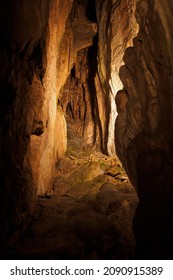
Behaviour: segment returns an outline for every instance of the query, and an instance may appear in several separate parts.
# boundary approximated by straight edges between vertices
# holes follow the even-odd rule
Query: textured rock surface
[[[2,240],[10,235],[11,231],[20,230],[20,226],[23,221],[28,219],[28,214],[33,208],[33,197],[35,197],[35,185],[29,164],[26,163],[26,157],[31,135],[36,131],[33,125],[37,126],[38,122],[43,120],[36,116],[34,125],[34,114],[43,103],[44,90],[41,81],[44,71],[45,63],[44,46],[46,38],[46,33],[48,17],[48,10],[47,1],[39,2],[33,2],[31,6],[21,1],[16,2],[12,1],[10,3],[6,2],[2,4],[0,30],[2,38],[0,48],[0,59],[2,67],[0,73],[1,86],[0,101],[0,182],[1,188],[0,192],[1,218],[1,226],[0,231]],[[42,99],[37,97],[42,95]]]
[[[1,86],[0,101],[0,152],[1,156],[0,163],[0,171],[1,189],[0,198],[2,227],[0,231],[2,235],[2,240],[16,230],[17,234],[21,231],[20,225],[28,220],[30,214],[33,210],[36,194],[47,192],[51,187],[52,175],[56,158],[57,150],[59,147],[61,151],[65,147],[57,143],[55,136],[56,120],[62,122],[60,113],[57,117],[57,104],[56,106],[57,94],[56,88],[57,80],[57,60],[59,57],[61,39],[64,33],[66,20],[70,11],[72,1],[58,1],[51,0],[48,6],[48,1],[31,1],[29,4],[22,1],[10,1],[2,4],[0,24],[0,30],[2,38],[0,48],[0,59],[2,67],[0,73]]]
[[[8,250],[4,257],[8,259],[111,259],[134,259],[135,243],[132,227],[132,223],[134,214],[138,200],[136,193],[125,175],[124,171],[119,165],[115,158],[111,158],[95,151],[92,147],[87,147],[82,137],[72,130],[72,125],[69,125],[68,136],[69,134],[68,148],[65,157],[61,158],[57,165],[53,196],[43,196],[38,199],[37,210],[34,219],[23,237],[17,245]]]
[[[171,258],[173,249],[172,239],[173,231],[172,213],[173,153],[172,145],[173,135],[172,119],[173,61],[173,25],[172,21],[173,5],[171,0],[131,0],[96,1],[96,14],[92,0],[71,0],[31,1],[27,3],[12,0],[1,5],[0,30],[1,37],[0,50],[0,168],[0,221],[0,235],[2,242],[14,232],[17,239],[29,219],[34,209],[36,195],[45,195],[52,191],[52,181],[57,157],[59,165],[67,146],[67,133],[66,120],[73,119],[75,129],[82,134],[88,144],[94,145],[105,153],[115,157],[115,151],[123,164],[132,183],[138,191],[140,200],[135,217],[135,230],[137,241],[137,258]],[[90,159],[90,163],[68,176],[73,183],[71,188],[68,182],[57,190],[57,195],[75,195],[80,197],[89,193],[91,189],[98,191],[94,176],[98,177],[103,186],[105,179],[101,166]],[[112,185],[101,188],[101,195],[107,197],[112,191]],[[76,161],[72,150],[71,160]],[[88,184],[91,178],[94,183]],[[127,206],[126,199],[122,204]],[[76,174],[80,175],[76,182]],[[97,30],[96,20],[98,24],[98,35]],[[81,188],[84,183],[85,189]]]
[[[85,9],[86,3],[80,6],[76,5],[76,1],[66,1],[53,0],[49,1],[33,1],[29,4],[22,1],[10,1],[11,6],[7,2],[2,5],[1,14],[0,30],[2,37],[0,59],[2,66],[0,73],[1,86],[0,101],[0,152],[1,156],[0,161],[0,177],[1,183],[0,204],[2,208],[1,216],[3,231],[1,228],[2,240],[8,238],[12,233],[16,232],[16,236],[20,234],[22,227],[21,225],[28,221],[34,208],[36,196],[51,192],[52,186],[52,180],[57,159],[63,155],[66,149],[67,143],[66,123],[62,109],[57,104],[58,97],[61,89],[65,82],[76,59],[77,51],[92,44],[92,39],[97,30],[96,24],[87,19],[85,15]]]
[[[151,1],[150,5],[147,1],[142,1],[137,4],[136,16],[140,26],[138,35],[134,38],[134,46],[126,50],[124,57],[125,66],[122,66],[120,73],[121,78],[128,95],[128,100],[126,106],[126,128],[124,131],[124,139],[120,141],[122,146],[122,150],[119,154],[121,158],[125,158],[125,165],[128,165],[129,173],[135,184],[136,176],[130,168],[128,160],[132,160],[132,167],[139,153],[145,150],[157,148],[162,148],[166,151],[170,150],[168,139],[171,140],[172,136],[170,132],[172,129],[171,127],[167,128],[166,124],[169,123],[172,117],[171,102],[172,98],[171,94],[172,86],[171,72],[172,66],[172,53],[170,50],[172,34],[172,25],[169,21],[164,11],[171,5],[170,1],[163,2]],[[132,148],[129,147],[130,143],[134,147]],[[127,150],[129,146],[128,153],[127,156]],[[117,143],[118,141],[118,134],[117,136]]]
[[[114,131],[114,120],[109,122],[115,135],[116,151],[126,170],[133,185],[138,189],[140,200],[135,219],[135,229],[137,236],[139,258],[171,258],[173,245],[171,241],[171,236],[173,233],[173,223],[170,216],[172,212],[172,190],[171,186],[172,178],[172,95],[173,81],[172,77],[173,61],[172,49],[173,43],[172,21],[170,20],[173,9],[172,1],[149,1],[145,0],[141,1],[117,1],[111,6],[109,1],[97,2],[99,27],[99,73],[103,87],[107,88],[107,91],[111,92],[116,102],[118,114]],[[108,147],[111,148],[109,144],[114,142],[112,137],[108,132]],[[115,116],[115,112],[111,104],[111,113]],[[108,20],[106,13],[110,15]],[[125,7],[124,14],[121,13]],[[106,33],[107,41],[104,38]],[[107,69],[107,65],[111,66]]]
[[[121,150],[119,154],[133,183],[139,190],[140,202],[136,214],[135,225],[138,244],[137,249],[138,253],[138,257],[147,258],[172,258],[172,251],[173,245],[171,238],[173,231],[173,222],[170,213],[172,213],[172,187],[171,187],[173,167],[172,162],[172,94],[173,82],[172,78],[173,60],[172,50],[173,41],[172,22],[169,18],[170,14],[173,10],[172,1],[138,1],[136,12],[136,17],[139,24],[139,33],[134,39],[134,46],[126,50],[124,57],[125,66],[120,69],[120,76],[128,95],[128,100],[126,104],[126,119],[123,124],[125,128],[124,132],[124,136],[121,140]],[[117,143],[119,142],[118,133],[117,134]]]
[[[108,0],[104,1],[97,1],[97,13],[99,29],[98,60],[98,76],[102,86],[102,93],[104,97],[104,102],[105,104],[104,109],[106,110],[105,115],[106,116],[104,125],[105,129],[104,138],[106,148],[109,155],[115,155],[115,121],[117,114],[116,106],[115,101],[115,97],[118,90],[122,89],[123,85],[119,77],[119,69],[123,63],[123,59],[124,53],[127,47],[133,45],[132,39],[135,37],[138,31],[138,25],[134,14],[136,5],[136,0],[130,1],[111,1]]]

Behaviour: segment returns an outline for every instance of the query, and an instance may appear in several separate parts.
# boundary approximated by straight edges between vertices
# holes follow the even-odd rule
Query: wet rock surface
[[[120,164],[116,158],[111,158],[96,151],[84,143],[83,138],[79,136],[77,132],[72,129],[75,123],[71,123],[68,129],[68,148],[65,157],[60,160],[57,164],[52,193],[46,195],[38,198],[37,209],[35,215],[31,224],[19,243],[8,251],[5,258],[10,259],[133,259],[134,255],[135,241],[132,229],[132,223],[138,200],[136,193],[130,184],[126,175]]]

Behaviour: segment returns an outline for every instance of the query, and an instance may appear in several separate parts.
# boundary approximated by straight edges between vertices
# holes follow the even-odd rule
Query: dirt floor
[[[65,156],[57,163],[52,195],[38,198],[36,213],[30,226],[19,242],[7,253],[7,258],[14,259],[57,259],[61,260],[66,259],[108,259],[134,259],[134,254],[135,242],[132,227],[133,217],[138,201],[137,196],[117,158],[111,158],[86,145],[82,137],[74,130],[72,124],[68,128],[68,148]]]

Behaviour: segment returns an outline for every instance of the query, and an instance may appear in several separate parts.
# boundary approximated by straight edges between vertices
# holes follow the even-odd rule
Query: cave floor
[[[130,183],[118,159],[109,157],[86,145],[83,139],[73,128],[72,122],[68,129],[68,148],[65,156],[57,164],[53,187],[53,194],[38,198],[36,213],[30,225],[18,244],[9,251],[7,255],[7,259],[103,259],[134,259],[134,252],[135,242],[132,229],[132,222],[134,214],[138,201],[136,193]]]

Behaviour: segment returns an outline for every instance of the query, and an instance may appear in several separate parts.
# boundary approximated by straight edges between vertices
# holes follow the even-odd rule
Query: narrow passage
[[[95,150],[94,148],[87,146],[80,134],[73,128],[77,126],[72,119],[68,125],[68,146],[66,154],[56,166],[56,175],[54,179],[53,190],[53,194],[38,198],[37,209],[33,221],[20,242],[8,254],[7,258],[16,259],[101,259],[133,259],[135,242],[132,230],[132,222],[137,203],[137,196],[117,158],[111,158]]]

